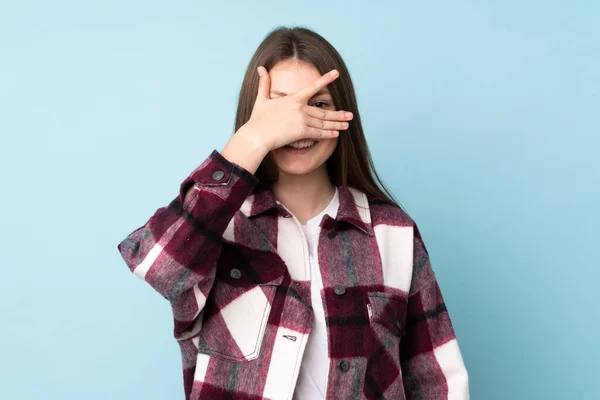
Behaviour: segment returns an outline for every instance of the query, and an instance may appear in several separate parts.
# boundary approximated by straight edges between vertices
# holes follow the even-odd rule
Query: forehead
[[[287,61],[282,61],[276,64],[270,69],[269,74],[271,81],[271,91],[277,91],[287,93],[293,93],[307,86],[322,76],[317,69],[313,65],[303,61],[295,60],[289,60]]]

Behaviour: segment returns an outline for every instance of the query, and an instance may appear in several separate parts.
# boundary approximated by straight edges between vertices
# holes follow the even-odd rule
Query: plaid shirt
[[[171,303],[174,320],[174,335],[180,346],[183,366],[183,380],[186,399],[292,399],[300,365],[314,318],[311,302],[309,254],[298,221],[285,206],[275,199],[271,190],[255,190],[259,179],[215,150],[181,184],[176,198],[167,206],[158,209],[145,224],[127,236],[117,248],[131,271],[145,281]],[[469,399],[468,376],[447,310],[424,244],[414,221],[401,209],[381,202],[354,188],[338,186],[340,203],[336,219],[325,214],[319,225],[316,257],[323,281],[321,296],[327,324],[328,356],[326,399]]]

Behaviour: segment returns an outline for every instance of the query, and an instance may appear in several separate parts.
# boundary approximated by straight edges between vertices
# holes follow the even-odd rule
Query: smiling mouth
[[[297,150],[301,150],[308,149],[314,147],[317,143],[318,145],[319,141],[311,140],[299,140],[294,142],[293,142],[285,146],[283,146],[287,149]]]

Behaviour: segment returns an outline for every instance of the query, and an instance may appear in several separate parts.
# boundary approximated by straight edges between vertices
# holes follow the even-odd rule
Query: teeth
[[[309,147],[313,146],[317,142],[313,140],[299,140],[289,144],[288,146],[296,148],[302,148]]]

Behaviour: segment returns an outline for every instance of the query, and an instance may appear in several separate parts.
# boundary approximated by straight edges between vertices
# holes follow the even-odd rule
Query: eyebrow
[[[330,95],[330,93],[325,89],[327,88],[323,88],[313,96],[310,98],[313,98],[322,95]],[[281,96],[286,96],[287,94],[287,93],[275,90],[273,90],[269,92],[271,93],[269,94],[275,94]]]

